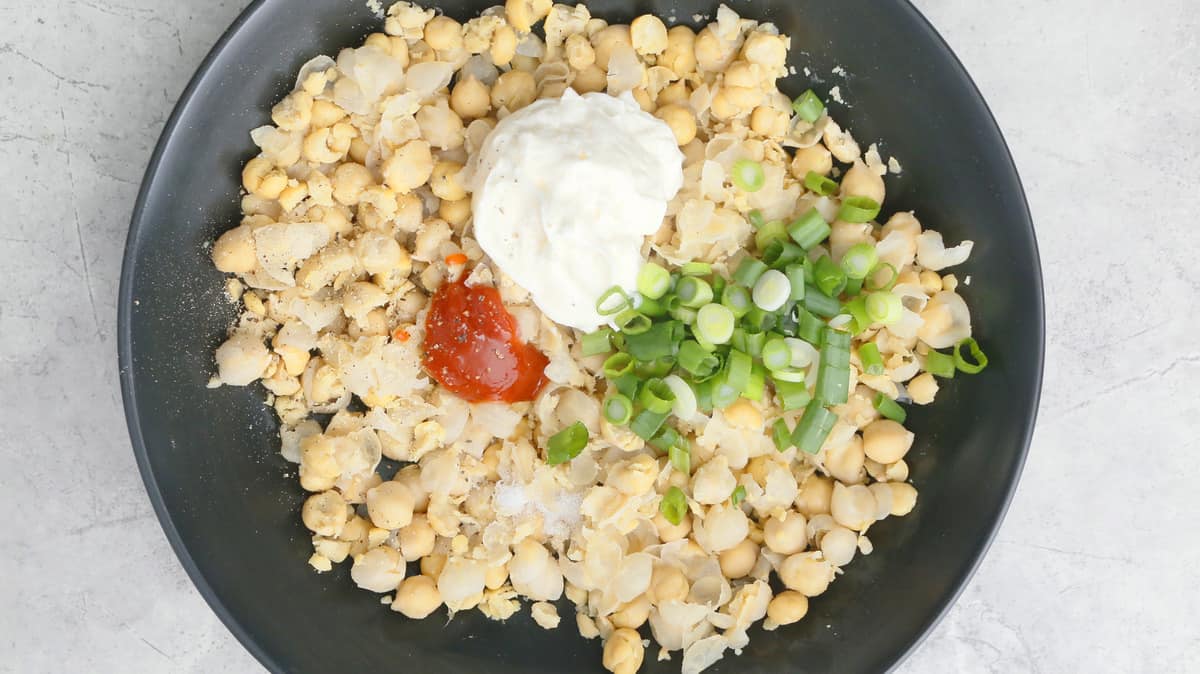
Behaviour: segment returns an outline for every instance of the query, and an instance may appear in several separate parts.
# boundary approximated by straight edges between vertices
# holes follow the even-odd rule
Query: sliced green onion
[[[968,374],[977,374],[987,367],[988,363],[988,358],[975,339],[969,337],[962,340],[955,345],[953,351],[953,357],[954,363],[958,370]],[[961,354],[961,348],[965,345],[968,347],[970,355],[974,362],[969,361]]]
[[[864,373],[870,375],[882,375],[885,371],[883,360],[876,344],[872,342],[867,342],[860,345],[858,351],[859,357],[862,364]]]
[[[674,319],[680,321],[686,325],[690,325],[694,324],[697,314],[697,310],[690,307],[679,306],[669,311],[669,315]]]
[[[874,322],[878,322],[887,325],[893,324],[902,317],[903,305],[900,297],[890,292],[881,291],[872,293],[866,297],[865,306],[868,317]]]
[[[667,375],[675,368],[676,360],[674,356],[663,356],[653,360],[644,362],[640,361],[636,363],[634,372],[639,378],[643,379],[660,378]]]
[[[744,192],[757,192],[765,185],[765,173],[761,163],[751,160],[738,160],[731,166],[730,175],[733,185]]]
[[[653,324],[643,332],[632,334],[626,334],[626,351],[636,360],[645,362],[652,361],[665,356],[676,356],[679,346],[686,335],[687,330],[681,321],[669,320]]]
[[[634,360],[632,356],[624,352],[618,352],[608,357],[603,363],[602,370],[605,376],[610,379],[615,379],[632,372],[634,365]]]
[[[667,309],[661,301],[648,298],[638,293],[634,299],[634,309],[640,313],[652,318],[664,316],[667,312]]]
[[[769,269],[760,276],[753,289],[752,298],[755,305],[764,311],[773,312],[781,308],[787,301],[791,292],[791,284],[784,273],[774,269]]]
[[[826,239],[831,234],[831,227],[815,208],[811,208],[788,226],[787,230],[789,235],[795,243],[805,250],[810,250]]]
[[[796,368],[785,368],[771,373],[772,379],[777,382],[800,383],[806,382],[807,378],[807,374],[804,369]]]
[[[762,250],[761,258],[763,262],[773,269],[785,269],[790,265],[803,258],[804,251],[785,237],[784,239],[772,241],[766,248]]]
[[[890,291],[896,284],[898,277],[898,272],[894,266],[888,263],[880,263],[872,271],[864,283],[864,287],[870,291]],[[881,283],[876,280],[881,272],[886,269],[890,272],[890,276],[888,276],[886,281]]]
[[[804,178],[804,185],[808,190],[827,197],[832,196],[837,193],[839,187],[838,183],[814,171],[809,171]]]
[[[736,323],[733,313],[728,308],[720,304],[710,303],[700,308],[693,329],[697,336],[711,344],[723,344],[729,341]]]
[[[583,335],[581,342],[581,349],[583,357],[598,355],[612,351],[612,330],[606,327],[602,327],[593,332]]]
[[[677,430],[669,426],[665,426],[655,437],[648,441],[648,444],[661,452],[666,452],[673,446],[687,447],[688,443]]]
[[[670,388],[675,397],[671,411],[673,415],[685,421],[691,420],[696,414],[698,405],[695,391],[687,382],[677,375],[672,374],[663,378],[663,382]]]
[[[899,423],[904,423],[906,419],[906,411],[895,401],[882,393],[877,393],[874,400],[874,407],[885,417]]]
[[[759,333],[768,331],[774,328],[777,321],[775,314],[764,310],[755,305],[741,321],[746,328],[748,333]]]
[[[834,348],[848,352],[852,342],[852,336],[846,332],[838,330],[830,326],[822,327],[821,344],[823,350],[826,348],[834,349]]]
[[[781,406],[784,411],[799,409],[804,407],[811,401],[811,395],[804,381],[787,381],[779,379],[776,374],[773,374],[773,385]]]
[[[772,427],[772,439],[778,451],[783,452],[793,446],[792,441],[792,431],[788,426],[786,421],[783,418],[776,420]]]
[[[708,378],[719,368],[720,364],[718,357],[701,347],[699,343],[693,340],[686,340],[681,343],[677,357],[679,367],[689,373],[695,380],[699,381]]]
[[[728,285],[722,295],[721,304],[730,310],[735,319],[739,319],[746,315],[752,307],[752,299],[750,291],[747,288],[740,285]]]
[[[729,352],[727,357],[724,371],[726,383],[740,393],[745,389],[750,379],[753,363],[753,359],[746,353],[734,349]]]
[[[783,341],[788,346],[790,354],[790,367],[801,368],[807,367],[817,360],[818,352],[812,345],[803,340],[795,338],[787,338]]]
[[[806,265],[802,263],[788,266],[785,271],[785,275],[788,277],[791,287],[791,291],[789,295],[789,301],[796,302],[802,301],[805,295],[806,275]]]
[[[808,311],[798,306],[795,311],[798,321],[797,336],[807,342],[814,345],[819,344],[821,337],[821,331],[825,323]]]
[[[837,415],[830,410],[823,407],[819,400],[814,399],[808,403],[803,416],[798,423],[793,434],[793,443],[802,451],[809,454],[814,454],[818,452],[831,431],[837,419]]]
[[[684,276],[678,283],[675,294],[679,297],[682,306],[697,309],[711,302],[713,297],[713,290],[709,283],[697,277],[691,276]]]
[[[747,215],[747,221],[756,229],[762,227],[764,223],[764,217],[759,209],[753,209]]]
[[[629,308],[620,312],[613,320],[614,324],[627,336],[632,335],[639,334],[651,328],[652,322],[650,318],[634,309]]]
[[[933,375],[944,378],[953,378],[956,370],[956,366],[955,361],[952,355],[942,353],[937,351],[931,350],[926,354],[925,363],[925,370]]]
[[[602,316],[608,316],[615,315],[631,307],[631,300],[623,289],[618,286],[612,286],[602,294],[596,303],[596,311]]]
[[[658,414],[666,414],[670,412],[675,400],[674,392],[661,379],[652,378],[644,382],[639,393],[638,401],[645,409]]]
[[[738,283],[746,287],[753,287],[761,275],[767,271],[768,267],[761,261],[751,257],[746,257],[741,262],[733,274],[733,279]]]
[[[671,281],[670,274],[667,269],[653,262],[646,262],[637,275],[636,286],[637,291],[647,298],[658,299],[667,293],[670,288]]]
[[[648,410],[643,410],[632,418],[629,424],[629,429],[644,440],[648,441],[655,436],[662,427],[670,413],[658,413]]]
[[[814,283],[823,294],[832,298],[839,296],[846,286],[846,273],[827,256],[821,256],[814,265]]]
[[[782,337],[773,337],[768,339],[763,348],[761,358],[763,363],[766,368],[773,371],[784,369],[791,366],[791,349]]]
[[[723,409],[728,407],[734,403],[740,397],[741,389],[733,386],[728,383],[727,373],[724,371],[712,380],[711,399],[711,404],[714,409]]]
[[[633,405],[630,398],[622,394],[618,393],[613,395],[606,399],[603,405],[603,416],[611,424],[622,426],[630,422],[633,411]]]
[[[815,286],[807,286],[804,304],[807,310],[819,316],[828,318],[837,315],[841,308],[839,302],[835,299],[825,294]]]
[[[859,279],[847,277],[846,288],[845,286],[844,293],[851,296],[858,295],[861,291],[863,284],[863,279]]]
[[[747,384],[743,388],[741,396],[749,400],[761,401],[765,392],[766,369],[761,362],[754,362],[751,371]]]
[[[687,513],[688,507],[685,494],[678,486],[671,486],[664,495],[660,503],[659,509],[664,518],[673,525],[678,526],[682,521],[684,517]]]
[[[848,278],[861,280],[865,278],[876,265],[878,261],[878,255],[874,245],[866,243],[860,243],[852,246],[846,251],[841,260],[840,265]]]
[[[762,253],[768,248],[770,244],[776,241],[788,241],[788,235],[785,223],[778,220],[774,220],[766,223],[755,232],[755,244],[758,251]]]
[[[720,302],[726,286],[726,281],[724,277],[716,274],[712,279],[711,283],[713,292],[713,301]]]
[[[690,449],[672,445],[668,450],[668,455],[670,463],[676,470],[685,475],[690,475],[691,470],[690,457]]]
[[[843,305],[843,310],[853,318],[855,324],[850,332],[857,334],[871,325],[873,321],[870,318],[866,309],[866,298],[860,295]]]
[[[792,107],[795,113],[802,119],[810,124],[816,122],[821,116],[825,109],[824,104],[818,96],[814,93],[812,89],[808,89],[792,102]]]
[[[688,262],[680,267],[680,273],[684,276],[706,276],[712,273],[712,269],[711,264],[704,262]]]
[[[815,386],[815,395],[816,399],[831,405],[841,404],[847,402],[850,376],[849,368],[839,367],[822,362],[818,369],[818,373]]]
[[[567,462],[579,455],[586,446],[589,438],[589,432],[582,422],[577,421],[571,425],[549,437],[547,444],[547,464],[556,465]]]
[[[610,384],[619,393],[632,401],[636,397],[641,382],[641,378],[631,372],[610,379]]]
[[[764,331],[750,331],[742,329],[744,336],[742,340],[744,348],[740,349],[749,355],[753,358],[761,357],[762,351],[767,339],[767,333]]]
[[[715,379],[710,377],[702,381],[697,382],[695,387],[698,411],[708,414],[713,411],[713,405],[712,394],[715,382]]]
[[[863,196],[849,196],[844,199],[838,213],[838,220],[849,223],[864,223],[872,221],[880,212],[880,204],[871,198]]]
[[[738,485],[732,492],[730,498],[731,505],[736,508],[746,498],[746,488],[742,485]]]

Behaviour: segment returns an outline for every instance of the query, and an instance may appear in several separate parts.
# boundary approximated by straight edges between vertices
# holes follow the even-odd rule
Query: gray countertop
[[[1200,376],[1200,239],[1192,207],[1200,177],[1200,46],[1200,13],[1186,0],[1145,0],[1132,7],[1116,0],[919,0],[917,4],[951,43],[986,96],[1007,136],[1028,190],[1045,266],[1048,329],[1047,364],[1040,420],[1020,489],[996,542],[962,597],[901,672],[1179,672],[1200,670],[1200,541],[1194,470],[1200,465],[1200,400],[1193,381]],[[171,107],[204,54],[244,5],[244,0],[68,0],[46,3],[0,0],[0,183],[7,205],[0,229],[0,392],[0,505],[6,514],[0,532],[0,672],[256,672],[262,670],[217,620],[188,581],[153,516],[129,447],[116,385],[115,297],[128,218],[143,168]]]

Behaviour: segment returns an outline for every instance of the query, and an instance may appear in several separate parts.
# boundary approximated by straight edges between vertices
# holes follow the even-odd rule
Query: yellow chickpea
[[[592,92],[600,92],[605,90],[607,86],[607,75],[604,69],[597,64],[593,64],[576,73],[571,85],[574,90],[580,94]]]
[[[433,613],[442,603],[440,594],[435,580],[427,575],[418,575],[404,579],[397,589],[391,608],[405,616],[412,619],[422,619]]]
[[[761,105],[753,109],[750,120],[751,130],[758,135],[766,137],[780,137],[786,134],[788,127],[789,119],[786,113],[770,106]]]
[[[500,27],[494,32],[490,49],[490,53],[493,63],[497,66],[504,66],[511,63],[516,53],[517,35],[512,26],[505,25]]]
[[[261,156],[250,160],[244,168],[242,173],[243,185],[247,192],[256,196],[266,199],[276,199],[287,186],[288,180],[287,174],[282,170],[277,168],[268,160]]]
[[[457,229],[462,227],[470,218],[472,213],[471,198],[464,198],[456,200],[442,200],[439,206],[438,216]]]
[[[714,27],[710,25],[701,30],[696,37],[694,46],[696,66],[701,72],[718,72],[723,70],[728,66],[734,55],[734,50],[724,43],[717,33]]]
[[[450,201],[455,201],[463,199],[467,196],[467,192],[459,182],[458,177],[463,165],[457,162],[442,160],[434,165],[429,181],[431,189],[438,198]]]
[[[669,126],[679,146],[683,146],[690,142],[696,137],[697,129],[696,120],[690,109],[680,105],[669,104],[658,108],[654,114]]]
[[[844,198],[848,196],[862,196],[867,197],[880,204],[884,202],[885,188],[882,176],[866,166],[861,160],[855,160],[851,167],[842,178],[840,194]]]
[[[336,201],[347,206],[354,206],[358,204],[364,190],[371,186],[374,182],[374,178],[369,169],[358,163],[348,162],[337,165],[332,178],[333,188],[333,196]]]
[[[632,91],[632,95],[643,111],[653,114],[656,108],[656,104],[644,87],[637,87]]]
[[[801,593],[793,590],[786,590],[773,597],[767,608],[767,619],[764,624],[764,629],[772,630],[780,626],[791,624],[797,622],[805,617],[808,611],[809,605],[808,597]]]
[[[811,147],[797,150],[790,166],[792,174],[799,180],[803,180],[809,172],[814,172],[824,176],[829,174],[832,170],[833,166],[832,154],[822,145],[818,144]]]
[[[679,80],[668,85],[660,91],[656,100],[657,105],[661,107],[674,104],[675,105],[688,106],[691,93],[685,81]]]
[[[595,64],[607,72],[609,61],[614,49],[620,44],[632,46],[632,42],[629,25],[615,24],[606,27],[591,38],[595,53]]]
[[[737,545],[720,553],[719,558],[719,563],[723,574],[726,578],[733,579],[744,577],[750,573],[758,560],[759,546],[751,540],[747,539]]]
[[[641,667],[644,656],[644,648],[640,634],[634,630],[627,628],[619,628],[613,632],[605,643],[603,653],[603,666],[614,674],[635,674]]]
[[[244,224],[226,232],[215,242],[212,252],[212,259],[217,269],[226,273],[246,273],[252,271],[257,265],[256,252],[252,229]]]
[[[689,74],[695,71],[697,63],[695,52],[696,35],[688,26],[674,26],[667,33],[667,46],[658,59],[658,64],[669,68],[681,77]]]
[[[491,102],[489,88],[475,77],[468,77],[456,83],[451,93],[450,100],[451,109],[462,118],[470,120],[481,118],[486,116],[490,110]]]
[[[668,47],[668,33],[665,25],[661,19],[652,15],[641,15],[630,24],[630,34],[633,47],[640,55],[656,55],[661,53]]]
[[[518,31],[525,33],[529,32],[535,24],[547,16],[552,6],[552,0],[506,0],[505,5],[505,13],[509,24]]]
[[[817,515],[830,513],[830,506],[833,490],[833,479],[813,474],[808,477],[802,484],[795,502],[798,510],[805,516],[810,518]]]
[[[673,524],[666,519],[661,513],[657,513],[653,521],[660,539],[664,543],[680,540],[688,536],[691,531],[692,522],[690,513],[685,513],[681,519],[679,524]]]
[[[429,46],[438,52],[462,48],[462,33],[462,25],[452,18],[443,15],[434,17],[424,28],[424,39]]]
[[[506,108],[511,112],[519,109],[531,103],[536,98],[536,84],[533,74],[515,69],[499,76],[491,91],[491,103],[494,108]]]
[[[587,37],[582,34],[572,34],[566,40],[564,49],[568,65],[574,70],[582,70],[595,63],[595,51]]]
[[[403,194],[423,185],[427,182],[433,170],[434,163],[429,142],[421,140],[412,140],[399,148],[382,164],[382,171],[386,185],[395,192]]]

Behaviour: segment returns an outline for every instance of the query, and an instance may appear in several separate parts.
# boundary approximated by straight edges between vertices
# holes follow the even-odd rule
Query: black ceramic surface
[[[223,296],[223,278],[209,263],[207,244],[238,220],[239,166],[253,154],[248,130],[268,122],[268,107],[290,89],[299,66],[312,56],[356,44],[382,25],[361,0],[263,0],[252,5],[216,46],[183,96],[154,154],[133,215],[120,291],[120,376],[133,446],[154,507],[173,547],[197,587],[239,640],[271,670],[291,672],[378,671],[560,672],[600,670],[600,642],[580,639],[565,605],[561,629],[544,632],[522,612],[502,626],[475,613],[406,621],[350,582],[345,564],[332,574],[315,575],[305,562],[312,549],[297,512],[303,497],[290,466],[277,454],[277,424],[258,387],[206,389],[212,357],[236,311]],[[932,28],[905,0],[770,0],[730,4],[748,17],[774,22],[793,39],[791,62],[801,72],[782,86],[792,96],[812,85],[823,95],[837,83],[850,107],[833,104],[833,114],[865,144],[876,141],[905,165],[902,176],[889,176],[886,211],[915,209],[924,223],[943,232],[949,242],[974,239],[974,256],[956,273],[973,281],[964,292],[973,311],[975,331],[992,358],[986,373],[945,382],[936,404],[909,412],[917,443],[908,458],[920,497],[914,513],[872,527],[875,553],[857,559],[827,593],[813,601],[807,619],[769,634],[757,629],[742,656],[727,655],[711,672],[876,672],[886,670],[909,652],[953,600],[986,549],[1016,484],[1032,430],[1040,386],[1043,340],[1041,276],[1032,227],[1019,180],[999,131],[966,72]],[[596,0],[592,13],[614,22],[647,12],[684,18],[716,11],[710,3]],[[443,2],[441,8],[461,21],[493,2]],[[644,672],[678,671],[679,661],[656,663],[651,648]],[[828,75],[836,65],[850,74],[845,80]],[[803,76],[805,65],[825,81]]]

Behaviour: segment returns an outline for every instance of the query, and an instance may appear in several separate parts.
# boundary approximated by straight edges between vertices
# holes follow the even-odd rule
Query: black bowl
[[[213,368],[212,353],[236,313],[223,296],[223,278],[210,264],[207,244],[239,218],[239,167],[252,153],[247,131],[268,121],[269,106],[289,90],[299,66],[312,56],[357,43],[382,25],[361,0],[260,0],[245,11],[206,59],[172,115],[151,161],[132,218],[120,289],[120,373],[132,443],[154,508],[183,566],[214,610],[243,644],[271,670],[291,672],[366,671],[382,667],[425,671],[600,671],[600,643],[580,639],[564,605],[562,628],[544,632],[523,612],[502,626],[470,611],[452,620],[406,621],[350,582],[345,568],[318,576],[304,563],[312,548],[297,512],[303,497],[291,467],[277,453],[276,421],[259,388],[204,388]],[[836,83],[850,106],[833,105],[833,113],[863,141],[882,140],[885,153],[902,159],[904,173],[888,179],[888,209],[912,210],[951,240],[974,239],[974,257],[956,273],[973,281],[966,291],[978,336],[992,358],[984,374],[946,381],[936,404],[910,413],[918,443],[909,458],[921,499],[914,513],[872,527],[875,552],[854,562],[800,623],[766,635],[757,629],[741,657],[726,656],[710,672],[874,672],[889,669],[914,647],[954,599],[987,549],[1015,487],[1034,424],[1043,358],[1042,284],[1034,235],[1021,185],[1003,139],[977,89],[945,43],[905,0],[769,0],[730,3],[746,16],[774,22],[793,39],[792,63],[801,73],[784,84],[791,96],[812,85],[823,95]],[[590,9],[608,20],[628,20],[643,12],[686,17],[715,12],[714,4],[688,2],[595,0]],[[442,2],[447,13],[464,20],[494,2]],[[650,650],[645,671],[677,671],[679,661],[656,663]],[[850,75],[829,78],[836,65]]]

